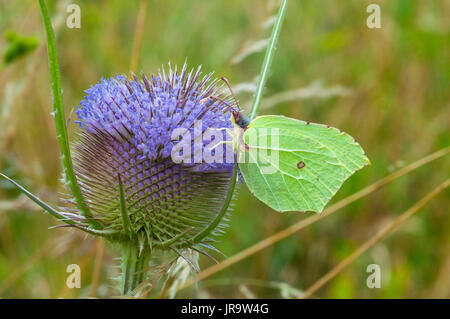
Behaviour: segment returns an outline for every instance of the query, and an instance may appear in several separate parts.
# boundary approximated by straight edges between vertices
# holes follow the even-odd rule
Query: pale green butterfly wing
[[[345,180],[357,170],[367,165],[369,161],[360,145],[349,135],[337,129],[323,125],[305,122],[281,116],[260,116],[251,122],[243,134],[241,144],[238,149],[239,168],[250,191],[259,199],[277,211],[311,211],[320,213],[342,185]]]

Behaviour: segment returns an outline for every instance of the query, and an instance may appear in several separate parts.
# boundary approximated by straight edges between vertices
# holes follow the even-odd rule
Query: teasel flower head
[[[230,188],[234,163],[229,160],[227,152],[223,152],[223,161],[208,163],[202,161],[178,162],[173,160],[172,150],[180,141],[173,138],[173,131],[182,129],[192,137],[192,157],[203,148],[211,147],[212,140],[199,138],[209,128],[222,129],[221,134],[227,136],[223,129],[232,127],[229,111],[234,102],[224,84],[210,75],[202,76],[200,68],[189,70],[186,63],[181,70],[169,68],[167,72],[163,69],[156,75],[127,78],[122,76],[102,80],[87,90],[85,97],[76,110],[79,133],[72,145],[74,169],[82,193],[94,219],[104,227],[100,232],[89,228],[87,219],[80,215],[66,214],[77,221],[79,228],[103,235],[114,241],[131,243],[139,246],[141,250],[157,248],[175,250],[189,248],[202,252],[204,247],[213,248],[210,244],[226,224],[227,218],[223,211],[225,199]]]

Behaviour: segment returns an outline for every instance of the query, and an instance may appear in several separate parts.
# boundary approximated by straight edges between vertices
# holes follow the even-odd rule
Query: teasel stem
[[[93,219],[92,214],[83,197],[74,172],[71,154],[69,144],[63,104],[62,90],[60,80],[60,75],[55,38],[48,10],[45,4],[44,0],[39,0],[39,3],[43,19],[46,33],[47,41],[49,65],[50,81],[53,100],[53,114],[57,133],[57,137],[60,148],[64,182],[69,184],[73,196],[80,211],[90,225],[95,229],[102,229],[102,225],[97,220]]]
[[[122,248],[122,258],[120,286],[122,296],[133,296],[136,290],[146,278],[145,277],[146,272],[148,267],[148,263],[151,257],[151,253],[148,249],[141,252],[138,246],[131,242],[124,242],[121,244]]]
[[[132,242],[124,241],[122,244],[122,260],[120,286],[122,296],[123,295],[132,295],[135,290],[141,283],[145,279],[144,276],[151,253],[147,250],[141,252],[139,246]],[[126,235],[131,238],[133,235],[131,231],[130,222],[126,206],[122,183],[120,175],[118,175],[119,187],[119,195],[120,207],[123,225]]]

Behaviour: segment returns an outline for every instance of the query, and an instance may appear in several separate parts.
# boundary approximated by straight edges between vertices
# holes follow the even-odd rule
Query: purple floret
[[[227,102],[228,96],[224,97],[216,81],[210,82],[211,73],[199,81],[200,69],[188,74],[185,65],[180,75],[176,75],[176,70],[169,73],[168,77],[163,73],[148,79],[143,75],[140,82],[136,77],[130,82],[123,76],[102,80],[87,90],[85,98],[75,112],[78,117],[80,127],[93,135],[97,131],[105,132],[114,137],[125,137],[129,143],[134,146],[129,151],[141,153],[136,159],[153,161],[170,157],[173,146],[179,141],[172,141],[172,133],[175,128],[187,128],[194,140],[196,136],[194,129],[195,121],[201,120],[203,131],[209,128],[233,128],[229,112],[223,112],[233,102]],[[232,169],[234,163],[227,163],[224,152],[224,158],[223,163],[197,163],[195,171],[212,170],[225,170]],[[206,140],[202,147],[208,146]],[[224,132],[224,138],[230,139]]]

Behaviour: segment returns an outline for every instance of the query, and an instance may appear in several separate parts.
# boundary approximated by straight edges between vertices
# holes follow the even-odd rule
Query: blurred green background
[[[338,127],[354,136],[364,148],[372,163],[348,180],[332,202],[344,198],[402,167],[450,144],[450,1],[406,0],[364,1],[303,0],[290,2],[263,103],[262,114],[279,114]],[[300,291],[308,287],[385,225],[411,206],[449,176],[450,164],[448,155],[419,169],[289,237],[215,275],[195,289],[184,290],[179,296],[232,298],[249,296],[281,298],[281,290],[264,287],[271,282],[283,283]],[[4,180],[0,180],[0,298],[105,297],[115,295],[108,278],[117,275],[117,251],[108,245],[104,249],[98,240],[68,229],[47,229],[58,223],[23,197]],[[269,37],[270,29],[263,26],[276,10],[277,1],[209,1],[149,0],[138,71],[153,72],[168,62],[180,65],[187,59],[191,66],[202,64],[205,73],[213,70],[217,76],[226,76],[236,89],[242,105],[248,110],[251,103],[251,94],[248,90],[258,73],[263,57],[263,51],[245,55],[256,41]],[[32,38],[22,51],[31,51],[0,68],[0,171],[14,178],[44,199],[56,206],[61,189],[59,153],[51,111],[51,102],[44,34],[37,0],[12,1],[0,0],[0,45],[2,56],[13,49],[4,34],[8,29],[24,37],[36,37],[38,44],[35,49]],[[315,294],[322,298],[450,298],[450,239],[449,192],[445,191],[434,199],[417,214],[359,258]],[[120,73],[129,74],[139,1],[78,1],[81,11],[81,29],[71,29],[66,26],[66,7],[72,1],[48,1],[56,29],[66,112],[67,116],[83,97],[83,92],[101,78]],[[310,215],[294,213],[278,214],[258,201],[241,184],[230,227],[216,246],[229,256]],[[68,264],[79,264],[82,269],[82,289],[68,289],[66,285]],[[383,281],[380,289],[368,289],[366,266],[373,263],[380,264]],[[372,2],[381,6],[381,29],[368,29],[366,8]],[[201,257],[202,269],[214,263],[207,258]],[[70,124],[69,135],[77,129]],[[226,257],[215,255],[221,261]]]

